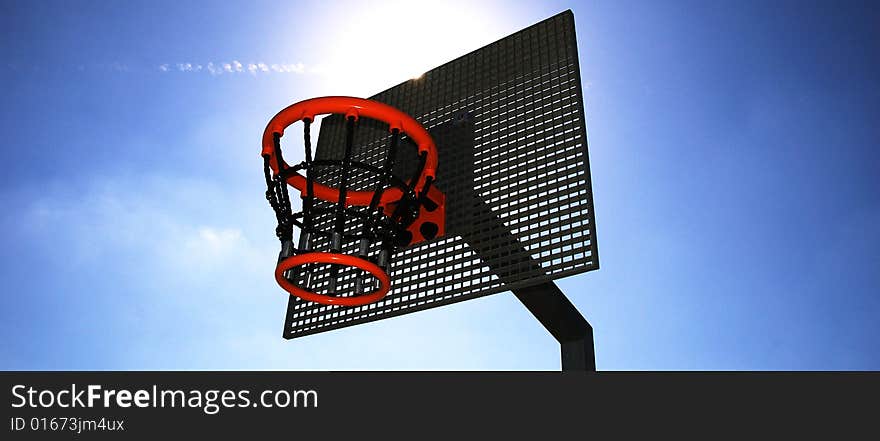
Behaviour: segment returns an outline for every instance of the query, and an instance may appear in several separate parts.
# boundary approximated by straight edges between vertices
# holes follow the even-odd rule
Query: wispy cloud
[[[27,73],[53,72],[62,73],[73,71],[82,72],[120,72],[127,73],[137,69],[126,63],[116,61],[110,62],[70,64],[66,63],[26,63],[11,61],[4,65],[0,65],[0,69],[5,69],[12,72]]]
[[[205,72],[213,76],[225,75],[246,74],[254,76],[265,74],[296,74],[317,73],[321,70],[317,68],[307,68],[302,62],[290,63],[242,62],[238,60],[234,60],[227,62],[209,62],[205,64],[188,62],[176,63],[166,63],[158,65],[157,68],[160,72],[169,73],[177,72],[180,73],[201,73]]]
[[[64,222],[70,234],[65,245],[71,262],[88,266],[98,261],[126,256],[132,259],[147,259],[138,263],[158,262],[156,271],[183,268],[198,269],[200,273],[208,274],[214,271],[228,272],[230,264],[242,271],[259,272],[249,261],[272,261],[274,249],[264,248],[266,241],[252,242],[241,228],[241,220],[226,219],[226,224],[211,224],[200,216],[194,216],[188,208],[198,207],[198,211],[209,210],[208,205],[198,201],[208,193],[219,199],[222,192],[218,184],[209,181],[152,175],[135,175],[136,177],[101,178],[78,192],[60,189],[54,190],[38,198],[28,207],[26,221],[30,232],[41,236],[54,225]],[[130,195],[121,190],[125,179],[136,179],[144,185],[136,195]]]
[[[37,73],[46,72],[69,73],[70,71],[100,73],[140,73],[157,70],[162,73],[173,74],[177,73],[198,74],[207,74],[211,76],[228,75],[249,75],[254,76],[276,74],[319,74],[326,71],[322,66],[306,66],[303,62],[291,63],[269,63],[260,61],[244,62],[237,60],[201,63],[189,62],[164,63],[156,65],[132,64],[116,61],[100,63],[60,64],[33,64],[11,61],[0,65],[0,69],[15,73]]]

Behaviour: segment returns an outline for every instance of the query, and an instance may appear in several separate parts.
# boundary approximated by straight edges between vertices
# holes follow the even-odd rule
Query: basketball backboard
[[[376,302],[360,306],[343,306],[312,303],[290,295],[283,333],[284,338],[294,338],[432,308],[500,292],[524,289],[599,268],[582,93],[573,14],[568,10],[369,98],[405,111],[427,129],[435,143],[439,158],[435,186],[446,195],[445,234],[406,248],[395,255],[390,267],[391,287],[388,295]],[[317,159],[341,158],[345,147],[345,117],[333,115],[321,119],[315,155]],[[354,137],[354,158],[365,163],[376,161],[387,144],[388,128],[362,121]],[[416,153],[400,149],[394,171],[405,176],[415,164]],[[348,183],[353,188],[368,189],[375,185],[368,176],[355,173]],[[338,184],[339,176],[330,169],[318,175],[316,180],[330,186]],[[334,289],[343,290],[355,279],[334,275]],[[330,283],[326,270],[309,281],[314,286]]]

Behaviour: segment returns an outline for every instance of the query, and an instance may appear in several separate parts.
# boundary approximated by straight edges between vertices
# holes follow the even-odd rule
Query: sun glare
[[[504,23],[495,12],[491,15],[484,7],[470,3],[455,4],[436,2],[411,1],[377,5],[365,3],[357,7],[349,8],[350,14],[341,18],[337,32],[328,33],[321,51],[327,58],[320,63],[326,66],[321,88],[328,93],[368,96],[404,81],[419,79],[428,70],[478,48],[502,36],[507,30],[497,23]]]

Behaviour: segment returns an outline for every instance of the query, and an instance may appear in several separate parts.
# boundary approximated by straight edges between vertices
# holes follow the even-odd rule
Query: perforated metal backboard
[[[392,288],[388,296],[376,303],[357,307],[331,306],[306,302],[291,295],[284,327],[284,338],[293,338],[431,308],[598,269],[595,227],[583,105],[573,14],[568,10],[371,97],[408,113],[430,131],[440,155],[436,186],[447,195],[446,236],[405,249],[395,255],[391,266]],[[369,162],[382,157],[389,131],[363,122],[357,129],[354,155],[358,161]],[[316,154],[317,158],[338,158],[343,148],[343,118],[333,116],[322,119]],[[397,166],[401,174],[414,164],[415,153],[402,150]],[[351,176],[353,188],[370,188],[375,184],[367,177]],[[333,185],[334,175],[329,171],[317,180]],[[343,277],[339,283],[352,283]]]

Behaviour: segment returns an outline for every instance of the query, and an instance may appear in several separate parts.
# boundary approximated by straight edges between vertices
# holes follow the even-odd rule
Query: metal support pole
[[[563,371],[596,371],[593,332],[591,325],[567,298],[554,282],[547,282],[542,284],[511,290],[514,294],[524,305],[544,326],[560,344],[561,350],[561,363]]]

